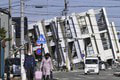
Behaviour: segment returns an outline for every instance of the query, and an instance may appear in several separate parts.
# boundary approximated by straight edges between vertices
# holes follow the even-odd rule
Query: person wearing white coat
[[[43,79],[45,80],[49,80],[50,78],[50,73],[52,70],[53,69],[52,62],[51,58],[49,53],[46,53],[41,62],[40,69],[42,70],[43,74]]]

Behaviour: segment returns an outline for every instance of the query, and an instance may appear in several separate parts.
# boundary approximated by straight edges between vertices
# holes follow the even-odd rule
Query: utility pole
[[[64,10],[65,22],[65,46],[66,58],[66,65],[68,70],[70,70],[70,64],[68,54],[69,54],[68,51],[68,45],[67,36],[68,38],[67,33],[67,17],[68,5],[67,7],[68,3],[67,0],[64,0]]]
[[[60,65],[59,67],[60,61],[60,57],[59,59],[60,54],[59,49],[59,38],[58,25],[58,17],[57,20],[56,32],[57,36],[56,34],[56,48],[57,56],[57,60],[58,64],[57,65],[59,71]]]
[[[12,33],[13,31],[12,31],[12,7],[11,7],[12,0],[9,0],[9,14],[11,15],[9,16],[9,27],[8,26],[9,38],[11,38],[12,40],[9,42],[9,52],[10,52],[10,50],[12,50],[12,45],[13,45],[13,37],[12,37],[13,35]],[[9,55],[11,55],[11,53]],[[12,52],[13,52],[13,51]]]
[[[20,9],[21,23],[21,45],[23,46],[24,45],[24,0],[20,0]],[[24,47],[23,47],[21,49],[21,80],[26,80],[25,71],[23,66],[24,62],[25,55],[24,54]]]

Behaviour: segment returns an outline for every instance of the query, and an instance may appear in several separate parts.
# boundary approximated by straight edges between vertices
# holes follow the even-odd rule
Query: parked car
[[[10,74],[12,74],[14,76],[20,76],[21,74],[21,70],[20,66],[21,68],[20,63],[20,58],[9,58],[5,60],[5,72],[7,73],[9,70]]]

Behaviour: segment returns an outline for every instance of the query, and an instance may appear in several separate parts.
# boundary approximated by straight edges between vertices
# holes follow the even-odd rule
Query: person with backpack
[[[27,80],[33,80],[34,76],[34,73],[36,64],[34,56],[33,57],[32,52],[31,54],[29,50],[28,54],[25,55],[24,68],[25,68]]]
[[[42,70],[43,74],[43,79],[46,80],[50,80],[50,77],[52,77],[52,73],[51,72],[53,68],[50,54],[48,53],[46,53],[43,58],[41,62],[40,69]]]

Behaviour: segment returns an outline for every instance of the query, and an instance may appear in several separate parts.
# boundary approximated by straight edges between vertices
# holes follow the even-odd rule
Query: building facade
[[[85,57],[90,56],[98,56],[100,60],[104,61],[106,62],[110,60],[111,61],[117,59],[120,55],[119,38],[118,40],[117,32],[115,26],[113,22],[111,24],[108,20],[107,15],[105,8],[101,8],[103,9],[94,10],[92,9],[82,13],[74,13],[69,16],[68,15],[66,20],[65,16],[60,17],[56,17],[52,19],[48,20],[43,20],[34,24],[38,25],[38,28],[43,30],[39,30],[41,35],[41,33],[44,34],[45,37],[47,41],[46,45],[47,47],[47,51],[51,53],[52,57],[52,58],[56,60],[58,64],[58,67],[63,65],[67,65],[67,68],[70,69],[70,65],[73,64],[79,64],[79,63],[84,61]]]

